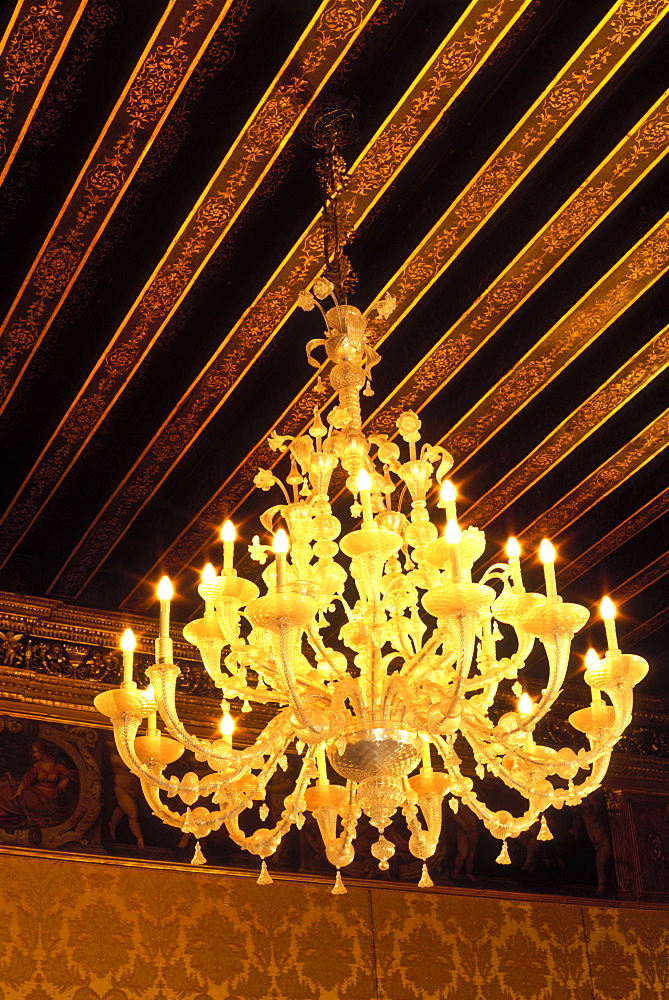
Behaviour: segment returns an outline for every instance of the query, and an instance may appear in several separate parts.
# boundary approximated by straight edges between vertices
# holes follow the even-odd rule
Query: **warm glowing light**
[[[441,502],[445,503],[456,500],[456,492],[455,488],[450,480],[444,480],[441,485],[440,492],[440,498]]]
[[[234,525],[230,520],[226,520],[221,529],[221,540],[224,542],[234,542],[236,537],[236,531]]]
[[[219,726],[220,731],[223,736],[232,736],[235,729],[235,723],[233,718],[229,712],[222,716]]]
[[[125,652],[131,652],[135,650],[136,646],[136,640],[133,631],[128,627],[124,632],[121,638],[120,645],[121,650]]]
[[[274,536],[273,545],[273,550],[275,554],[284,554],[288,552],[290,547],[289,537],[283,528],[279,528]]]
[[[451,519],[447,523],[445,530],[445,538],[448,543],[452,545],[460,544],[461,536],[461,532],[456,520]]]
[[[173,588],[170,580],[168,576],[163,576],[159,582],[157,590],[157,596],[160,601],[170,601],[173,595]]]
[[[586,669],[593,669],[598,667],[600,662],[599,657],[597,653],[593,648],[589,648],[585,656],[585,663]]]
[[[539,549],[539,558],[543,564],[554,563],[556,555],[555,549],[551,542],[544,538],[541,543]]]
[[[528,692],[523,692],[518,702],[518,713],[523,716],[531,714],[534,709],[534,703]]]
[[[155,702],[155,694],[152,683],[150,683],[143,693],[144,698],[149,702]]]
[[[209,584],[213,583],[217,577],[216,571],[214,567],[211,563],[207,563],[204,567],[202,571],[201,577],[202,583]]]
[[[507,541],[505,551],[508,559],[519,559],[521,552],[520,545],[515,537],[511,536]]]
[[[601,616],[604,621],[616,619],[616,608],[611,599],[607,595],[600,601],[600,612]]]
[[[358,492],[367,491],[371,491],[371,477],[365,468],[361,468],[358,473],[356,479],[356,488]]]

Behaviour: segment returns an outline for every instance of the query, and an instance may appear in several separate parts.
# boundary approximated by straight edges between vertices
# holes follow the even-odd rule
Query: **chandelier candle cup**
[[[546,590],[546,596],[548,600],[555,600],[557,597],[557,591],[555,573],[555,550],[552,544],[547,539],[543,539],[540,545],[539,552],[539,558],[543,564]]]
[[[121,636],[120,646],[123,656],[123,687],[134,687],[133,676],[133,671],[134,651],[136,647],[136,641],[133,631],[128,627]]]
[[[615,622],[616,612],[616,608],[612,600],[606,595],[600,603],[600,614],[604,622],[607,642],[607,647],[610,652],[618,651],[618,643]]]
[[[229,520],[225,520],[221,530],[221,537],[223,544],[223,573],[229,573],[233,571],[234,553],[234,545],[236,533],[233,523]]]

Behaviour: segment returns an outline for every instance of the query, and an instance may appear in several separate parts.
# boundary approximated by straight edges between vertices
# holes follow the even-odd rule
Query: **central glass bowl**
[[[343,733],[341,738],[329,745],[327,749],[328,757],[333,767],[342,777],[359,782],[371,777],[392,776],[406,776],[415,768],[421,759],[422,741],[418,733],[405,727],[373,722],[351,727]]]

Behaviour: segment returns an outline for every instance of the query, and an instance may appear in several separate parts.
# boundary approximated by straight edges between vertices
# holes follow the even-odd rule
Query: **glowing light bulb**
[[[157,590],[157,595],[160,602],[159,633],[159,640],[169,638],[170,601],[173,594],[173,589],[169,577],[163,576],[160,581]]]
[[[450,480],[444,480],[441,485],[440,490],[440,500],[445,508],[447,521],[457,519],[457,514],[455,502],[456,498],[456,492],[455,488]]]
[[[136,645],[135,635],[131,629],[127,628],[122,635],[120,643],[120,647],[123,652],[123,686],[131,686],[133,682],[133,655]]]
[[[290,547],[289,538],[287,534],[283,528],[279,528],[274,536],[273,543],[273,550],[275,554],[284,554],[288,552]]]
[[[221,537],[223,544],[223,572],[229,572],[233,569],[234,555],[234,544],[236,533],[233,523],[229,520],[225,520],[221,530]]]
[[[131,628],[127,628],[122,635],[120,643],[120,647],[123,652],[133,652],[136,647],[136,638]]]
[[[211,563],[207,563],[203,568],[201,576],[202,583],[209,584],[213,583],[216,579],[217,575],[214,567]]]
[[[520,697],[518,703],[518,711],[519,715],[524,716],[530,715],[534,709],[534,702],[528,693],[524,691]]]
[[[546,595],[548,599],[553,599],[557,597],[557,593],[554,563],[556,554],[553,546],[547,539],[543,539],[540,545],[539,552],[539,557],[544,566],[544,573],[546,589]]]
[[[221,529],[221,538],[223,542],[234,542],[236,537],[236,531],[234,525],[230,520],[226,520]]]
[[[371,477],[365,468],[361,468],[357,473],[356,482],[356,488],[358,492],[367,491],[371,491]]]
[[[618,643],[615,624],[616,608],[611,599],[607,595],[600,601],[600,613],[605,625],[607,644],[608,651],[618,649]]]
[[[505,550],[508,559],[519,559],[521,552],[520,545],[515,537],[512,536],[508,539]]]
[[[221,733],[223,737],[230,746],[232,746],[232,738],[235,728],[235,723],[233,718],[229,712],[226,712],[223,716],[220,722],[219,727]]]
[[[599,666],[599,657],[597,653],[593,648],[589,648],[586,653],[585,658],[585,663],[586,669],[593,669]]]

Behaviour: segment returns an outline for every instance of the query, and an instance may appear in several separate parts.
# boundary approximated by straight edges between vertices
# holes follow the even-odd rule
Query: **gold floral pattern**
[[[639,1000],[666,995],[669,985],[669,918],[666,911],[524,901],[437,892],[349,887],[347,895],[332,898],[326,885],[277,880],[270,887],[257,886],[253,878],[226,875],[218,871],[184,871],[106,863],[99,864],[6,853],[2,858],[3,879],[0,885],[5,932],[0,938],[0,996],[5,1000],[353,1000],[593,1000]]]

